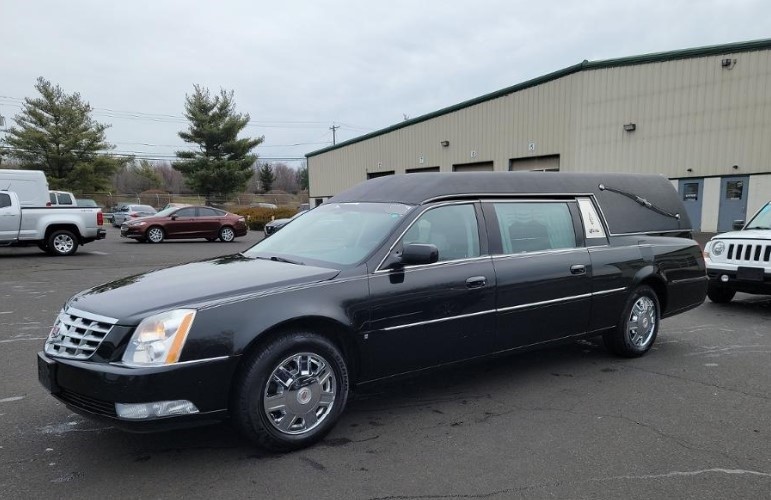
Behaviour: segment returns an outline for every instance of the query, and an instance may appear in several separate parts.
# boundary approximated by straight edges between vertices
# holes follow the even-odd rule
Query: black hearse
[[[52,394],[81,415],[106,418],[124,429],[148,430],[230,419],[254,443],[282,451],[310,445],[329,431],[339,417],[353,386],[425,368],[569,339],[601,335],[610,351],[629,358],[647,353],[656,339],[660,319],[699,306],[706,295],[705,263],[698,245],[690,239],[691,225],[671,183],[665,177],[640,175],[533,173],[429,174],[382,177],[359,185],[331,199],[243,253],[127,277],[77,294],[64,305],[38,358],[39,380]]]

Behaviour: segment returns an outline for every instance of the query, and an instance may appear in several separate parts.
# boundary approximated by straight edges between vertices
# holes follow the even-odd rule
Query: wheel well
[[[360,363],[359,351],[355,344],[352,332],[342,324],[332,319],[324,317],[305,317],[295,319],[276,325],[257,336],[244,350],[239,369],[252,353],[264,345],[279,337],[287,334],[292,331],[303,331],[315,333],[326,338],[335,344],[340,350],[348,366],[349,375],[351,386],[355,384],[358,374]]]
[[[69,224],[56,224],[48,226],[46,229],[45,236],[46,243],[50,236],[54,231],[61,230],[65,230],[69,231],[73,233],[80,243],[82,243],[82,237],[78,230],[77,226]]]
[[[648,286],[653,289],[657,296],[661,310],[662,315],[666,312],[668,304],[668,297],[666,285],[662,279],[652,276],[650,276],[640,282],[639,285],[644,285]]]

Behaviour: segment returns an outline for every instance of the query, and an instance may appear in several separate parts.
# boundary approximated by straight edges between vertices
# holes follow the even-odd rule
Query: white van
[[[44,171],[5,169],[0,169],[0,191],[11,191],[16,193],[22,207],[43,207],[50,206],[49,190]]]

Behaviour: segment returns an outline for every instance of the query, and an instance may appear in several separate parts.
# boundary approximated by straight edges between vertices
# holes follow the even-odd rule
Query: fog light
[[[146,403],[127,404],[119,403],[115,403],[116,412],[119,418],[130,420],[137,420],[171,416],[194,414],[200,412],[192,402],[184,400],[178,400],[176,401],[166,401]]]
[[[721,282],[725,283],[729,281],[729,276],[727,275],[721,275],[720,279],[721,281]]]

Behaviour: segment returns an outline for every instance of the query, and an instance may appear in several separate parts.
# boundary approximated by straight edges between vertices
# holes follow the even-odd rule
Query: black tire
[[[660,324],[660,307],[658,298],[654,290],[648,286],[642,285],[634,290],[627,300],[620,320],[614,331],[603,336],[604,343],[608,350],[617,355],[630,358],[642,356],[650,350],[656,339]]]
[[[232,227],[228,226],[223,226],[219,232],[219,237],[220,241],[228,243],[233,241],[235,238],[235,231]]]
[[[78,248],[79,244],[78,240],[75,234],[68,230],[61,229],[51,232],[46,241],[45,249],[50,255],[59,256],[67,256],[75,254]]]
[[[231,417],[236,427],[247,439],[261,447],[273,451],[284,452],[307,447],[323,438],[333,427],[344,409],[348,398],[349,378],[346,363],[340,351],[330,340],[316,334],[305,332],[290,332],[257,349],[245,361],[235,379],[231,411]],[[278,377],[280,373],[290,373],[289,386],[280,385]],[[278,407],[270,413],[265,405],[271,398]],[[309,373],[304,374],[299,370],[298,357]],[[286,372],[280,372],[279,367],[286,367]],[[287,404],[276,403],[277,398]],[[326,366],[326,370],[319,368],[322,364]],[[291,370],[292,366],[297,367],[297,371]],[[314,375],[314,367],[319,369]]]
[[[165,233],[163,229],[159,226],[151,226],[146,230],[145,235],[145,239],[151,243],[162,243],[165,237]]]
[[[722,304],[729,303],[735,297],[736,291],[729,288],[718,285],[717,284],[709,283],[708,287],[707,294],[710,300],[715,303]]]

